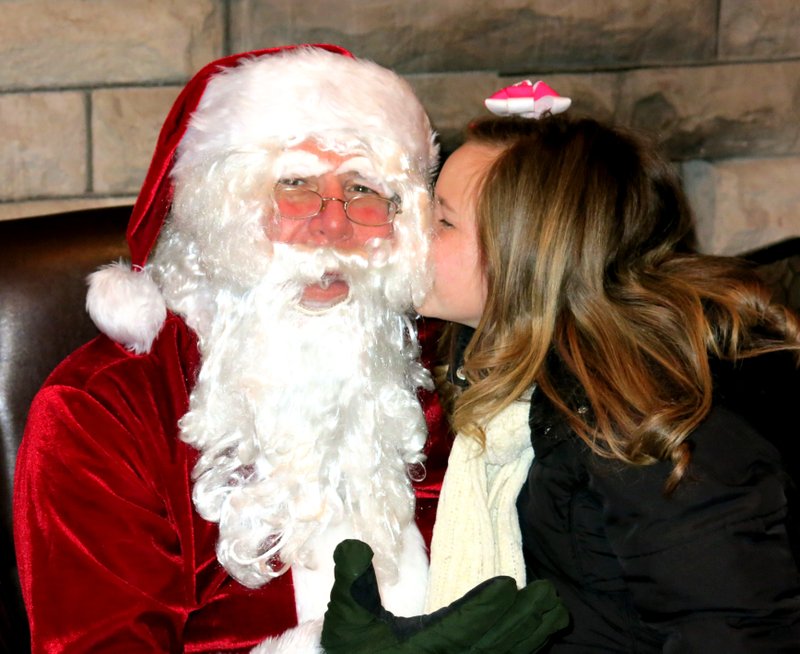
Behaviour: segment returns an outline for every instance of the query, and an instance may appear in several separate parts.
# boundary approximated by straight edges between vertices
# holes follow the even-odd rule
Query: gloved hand
[[[367,544],[357,540],[344,540],[334,551],[335,579],[324,620],[321,644],[327,654],[505,654],[531,654],[543,646],[549,635],[567,626],[570,617],[549,581],[535,581],[519,591],[511,577],[495,577],[484,582],[450,605],[430,614],[406,618],[395,616],[383,608],[372,563],[373,552]]]

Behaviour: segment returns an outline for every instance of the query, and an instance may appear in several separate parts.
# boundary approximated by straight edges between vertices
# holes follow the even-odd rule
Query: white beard
[[[221,289],[215,295],[215,310],[206,333],[200,333],[203,362],[188,412],[181,421],[182,438],[202,453],[193,473],[195,505],[205,519],[219,523],[218,559],[245,586],[257,587],[294,565],[315,569],[314,542],[322,532],[348,524],[348,530],[373,547],[378,575],[395,580],[403,530],[414,520],[414,497],[408,470],[421,473],[426,427],[415,389],[430,385],[430,377],[417,361],[418,348],[414,331],[401,309],[389,307],[383,293],[390,267],[368,265],[365,259],[324,250],[302,253],[276,243],[270,264],[260,283],[242,296]],[[304,285],[332,269],[340,271],[350,284],[350,299],[317,316],[298,310],[297,302]]]

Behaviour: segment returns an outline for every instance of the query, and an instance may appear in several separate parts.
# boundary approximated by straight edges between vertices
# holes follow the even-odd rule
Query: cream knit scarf
[[[526,479],[534,457],[529,426],[530,393],[507,407],[484,426],[486,445],[485,450],[472,438],[458,434],[453,445],[441,491],[431,545],[431,566],[426,608],[427,612],[446,606],[486,579],[499,575],[507,575],[515,578],[520,589],[527,582],[516,503],[517,497]]]

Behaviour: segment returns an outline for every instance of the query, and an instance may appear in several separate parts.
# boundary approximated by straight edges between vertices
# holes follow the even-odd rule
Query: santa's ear
[[[148,352],[166,318],[166,305],[158,287],[147,272],[143,269],[133,270],[125,263],[122,261],[106,266],[91,274],[88,279],[89,287],[86,304],[87,310],[91,318],[100,331],[135,353],[139,354]]]

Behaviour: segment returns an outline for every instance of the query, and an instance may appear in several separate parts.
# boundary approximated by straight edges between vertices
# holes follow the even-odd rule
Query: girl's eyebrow
[[[437,194],[436,193],[435,198],[438,204],[449,211],[453,211],[452,206],[443,198],[439,195]]]

